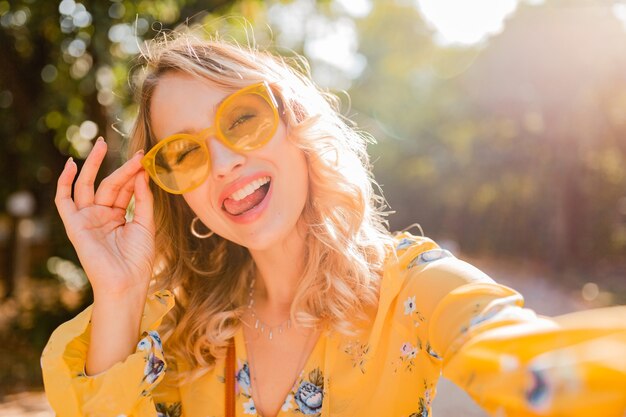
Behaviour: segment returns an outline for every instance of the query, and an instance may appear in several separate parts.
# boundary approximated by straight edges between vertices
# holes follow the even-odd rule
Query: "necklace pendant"
[[[255,281],[254,277],[251,281],[248,296],[249,294],[249,299],[247,305],[251,318],[255,321],[254,328],[260,333],[265,333],[269,340],[273,340],[274,336],[276,330],[278,330],[278,334],[283,334],[286,329],[291,329],[291,319],[288,319],[279,324],[275,326],[271,326],[263,322],[259,317],[256,312],[254,308],[255,301],[253,296],[254,292],[254,285]],[[265,332],[266,327],[268,331]]]

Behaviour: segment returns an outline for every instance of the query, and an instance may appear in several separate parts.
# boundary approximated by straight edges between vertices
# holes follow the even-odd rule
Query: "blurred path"
[[[580,295],[563,291],[558,285],[557,279],[546,279],[542,271],[522,265],[489,261],[481,259],[465,259],[484,271],[498,282],[511,287],[517,290],[524,295],[526,302],[526,307],[533,309],[539,314],[550,316],[562,314],[591,307],[582,302]],[[433,405],[433,417],[488,417],[459,387],[442,377],[438,386],[438,393]],[[55,417],[42,392],[26,392],[5,397],[0,404],[0,417]]]
[[[5,396],[0,406],[0,417],[54,417],[54,414],[50,408],[43,392],[25,392],[17,394]]]

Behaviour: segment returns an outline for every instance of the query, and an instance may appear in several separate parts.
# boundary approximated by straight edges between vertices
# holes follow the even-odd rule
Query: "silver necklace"
[[[256,394],[258,404],[258,408],[255,404],[255,409],[259,417],[263,417],[259,410],[263,408],[260,394],[257,390],[257,373],[253,363],[255,363],[254,356],[254,348],[251,341],[249,342],[246,341],[247,351],[249,358],[248,363],[250,374],[252,381],[250,385],[251,394]],[[310,339],[314,332],[310,331],[306,339],[304,348],[299,359],[295,374],[292,380],[290,391],[296,383],[303,370],[306,359],[305,353],[306,354]],[[281,410],[284,404],[284,400],[281,406]]]
[[[249,289],[249,296],[248,309],[254,322],[254,328],[259,332],[264,334],[267,329],[267,336],[269,340],[273,340],[273,336],[275,331],[282,335],[284,329],[291,329],[291,320],[287,319],[278,325],[271,326],[261,320],[253,307],[254,303],[253,292],[254,292],[255,278],[252,278]],[[260,394],[257,390],[257,373],[254,364],[254,347],[251,341],[246,341],[247,350],[249,357],[248,363],[252,382],[250,387],[252,393],[256,394],[258,403],[258,407],[255,406],[256,411],[260,417],[263,417],[258,410],[262,408]],[[298,378],[301,374],[306,361],[306,354],[310,339],[315,331],[310,331],[306,339],[304,347],[297,363],[295,374],[292,380],[291,389],[296,383]]]
[[[254,322],[254,328],[258,330],[261,333],[266,333],[269,340],[273,340],[274,333],[277,331],[280,334],[282,334],[284,329],[291,329],[291,319],[289,318],[277,325],[271,326],[266,323],[260,319],[254,308],[254,301],[253,294],[255,282],[255,278],[252,278],[249,288],[249,294],[248,309],[252,318]],[[265,332],[267,329],[267,333]]]

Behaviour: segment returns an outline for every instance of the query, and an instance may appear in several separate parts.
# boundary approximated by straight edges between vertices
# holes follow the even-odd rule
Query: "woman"
[[[185,35],[154,43],[145,54],[145,76],[138,91],[139,113],[129,144],[134,155],[94,190],[93,182],[106,151],[106,143],[99,138],[79,174],[72,197],[71,184],[78,170],[71,158],[59,178],[56,203],[68,233],[94,290],[94,304],[54,332],[41,357],[47,395],[58,416],[216,416],[220,415],[429,416],[440,371],[469,392],[477,402],[494,415],[621,416],[626,410],[626,309],[619,307],[548,319],[522,308],[523,297],[438,247],[432,240],[403,233],[392,235],[385,229],[379,200],[374,194],[364,139],[338,115],[334,98],[320,92],[306,76],[272,55],[218,41],[200,41]],[[125,219],[126,209],[134,194],[134,219]]]

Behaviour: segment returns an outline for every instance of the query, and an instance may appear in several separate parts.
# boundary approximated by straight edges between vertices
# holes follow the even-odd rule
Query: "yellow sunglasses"
[[[180,194],[191,191],[204,182],[210,172],[210,155],[206,140],[212,136],[216,138],[231,149],[238,152],[254,150],[265,145],[274,135],[279,123],[278,104],[267,82],[261,82],[241,89],[226,97],[217,107],[213,126],[194,134],[174,134],[160,141],[142,158],[141,163],[157,185],[169,193]]]

